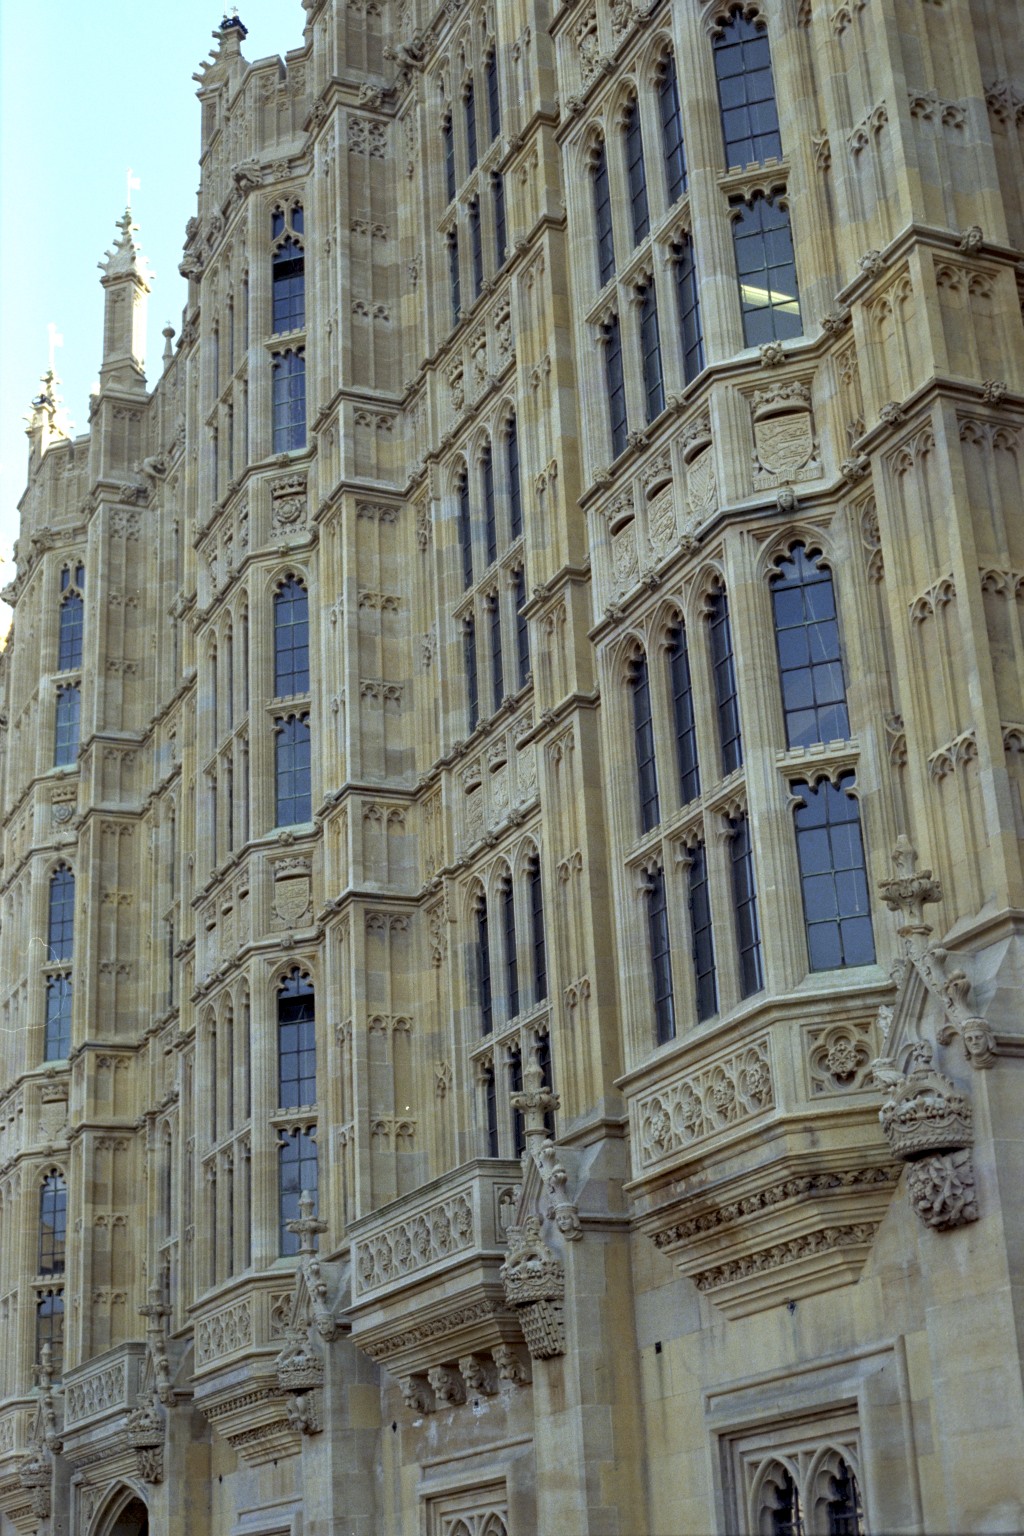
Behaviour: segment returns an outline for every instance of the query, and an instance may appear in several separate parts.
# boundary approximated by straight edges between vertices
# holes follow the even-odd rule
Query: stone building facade
[[[104,353],[86,436],[64,431],[51,376],[33,405],[11,636],[1,660],[0,1531],[53,1536],[551,1536],[995,1532],[1024,1526],[1021,1248],[1024,1150],[1013,1075],[1022,1059],[1024,527],[1024,30],[1020,8],[990,0],[423,0],[304,0],[305,41],[284,60],[245,61],[243,24],[227,17],[200,72],[201,190],[184,246],[189,302],[150,391],[140,355],[149,278],[127,214],[103,265]]]

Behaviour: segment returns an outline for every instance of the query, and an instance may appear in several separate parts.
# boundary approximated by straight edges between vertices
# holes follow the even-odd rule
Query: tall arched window
[[[665,393],[656,294],[652,279],[640,291],[640,327],[642,374],[644,384],[646,421],[651,422],[665,409]]]
[[[659,866],[649,872],[647,888],[647,914],[655,1035],[658,1045],[674,1038],[676,1032],[667,904],[666,882],[663,869]]]
[[[446,196],[449,203],[454,199],[456,192],[456,181],[454,131],[451,112],[446,112],[442,118],[441,126]]]
[[[68,866],[60,865],[51,876],[49,887],[48,933],[48,957],[50,961],[71,959],[73,951],[75,887],[74,874]]]
[[[716,31],[713,48],[719,98],[726,168],[744,167],[753,162],[761,163],[770,157],[781,157],[781,143],[769,45],[764,23],[758,16],[746,16],[742,8],[736,7]]]
[[[296,1234],[287,1230],[287,1223],[299,1219],[301,1195],[304,1191],[312,1196],[316,1211],[318,1192],[318,1164],[316,1130],[315,1126],[299,1126],[280,1131],[278,1140],[279,1156],[279,1234],[280,1254],[287,1256],[296,1254],[299,1250],[299,1238]]]
[[[615,273],[614,239],[606,145],[603,139],[597,142],[592,151],[590,169],[594,215],[599,286],[603,287]]]
[[[772,340],[801,336],[802,328],[794,251],[787,203],[782,196],[758,191],[753,194],[749,202],[741,198],[732,200],[730,207],[745,346],[760,345]]]
[[[849,721],[832,575],[819,556],[809,556],[803,543],[792,546],[788,558],[780,561],[771,582],[775,628],[787,746],[793,748],[849,737]]]
[[[274,335],[305,328],[305,288],[303,243],[304,215],[302,207],[296,204],[287,210],[276,209],[271,216],[271,228],[273,245],[272,266],[272,330]]]
[[[520,998],[514,886],[510,877],[506,877],[501,888],[501,896],[506,988],[507,1017],[512,1020],[520,1013]]]
[[[46,1289],[38,1294],[36,1304],[36,1361],[41,1360],[43,1348],[49,1345],[51,1367],[58,1376],[62,1372],[63,1360],[64,1325],[64,1298],[62,1290]]]
[[[54,749],[54,766],[72,766],[76,762],[79,744],[81,688],[78,682],[58,686],[56,695]]]
[[[464,468],[459,475],[456,488],[458,508],[458,536],[464,588],[471,587],[473,580],[472,526],[468,472]]]
[[[39,1217],[37,1273],[43,1277],[64,1274],[67,1213],[67,1192],[64,1178],[58,1169],[51,1169],[42,1181],[39,1194]]]
[[[275,721],[276,825],[282,827],[309,821],[311,817],[311,749],[309,712],[280,717]]]
[[[620,323],[618,313],[611,313],[602,326],[605,349],[605,369],[612,457],[617,458],[625,451],[628,439],[628,420],[622,357]]]
[[[475,947],[476,963],[477,998],[480,1016],[481,1031],[485,1036],[493,1031],[493,1000],[488,915],[485,895],[481,891],[475,906],[476,943]]]
[[[300,577],[290,573],[278,586],[273,599],[274,646],[274,698],[280,698],[307,693],[310,685],[309,662],[309,610],[307,589]]]
[[[630,685],[632,696],[634,746],[637,776],[641,830],[647,832],[660,821],[660,813],[648,663],[646,655],[641,653],[631,662]]]
[[[466,83],[463,89],[463,98],[464,102],[467,158],[468,171],[472,172],[476,167],[478,160],[478,152],[475,95],[473,82],[471,78]]]
[[[724,589],[718,588],[709,599],[707,609],[719,732],[722,775],[727,776],[742,765],[743,755],[734,654],[727,598]]]
[[[57,670],[62,671],[80,668],[82,664],[84,623],[84,565],[78,564],[73,569],[67,567],[60,573],[61,599],[60,605]]]
[[[679,622],[671,631],[667,650],[670,688],[671,692],[681,804],[688,804],[700,794],[700,783],[693,692],[685,628]]]
[[[650,225],[647,189],[639,106],[635,96],[626,109],[623,119],[623,132],[627,177],[634,244],[638,243],[648,235]]]
[[[528,862],[528,879],[530,908],[533,981],[533,999],[536,1004],[545,1000],[548,994],[547,965],[542,878],[538,854],[534,854]]]
[[[698,282],[692,242],[688,235],[680,234],[670,247],[675,284],[684,379],[686,383],[691,383],[704,368],[704,353]]]
[[[505,437],[507,484],[509,508],[510,537],[514,540],[522,535],[522,502],[517,425],[516,417],[513,413],[508,419]]]
[[[825,777],[816,783],[796,782],[791,785],[810,970],[815,971],[870,964],[875,958],[865,862],[858,805],[854,793],[854,773],[842,773],[835,785]]]
[[[494,474],[491,445],[487,442],[481,454],[481,479],[483,494],[486,553],[487,565],[492,564],[497,559],[498,546]]]
[[[279,1090],[278,1101],[280,1109],[289,1109],[316,1104],[317,1096],[314,989],[310,977],[294,966],[278,987],[277,1004],[278,1043],[277,1048]]]
[[[484,64],[488,112],[488,124],[491,142],[499,136],[501,124],[500,111],[499,80],[495,52],[492,47],[488,52]]]
[[[468,722],[470,734],[474,731],[479,723],[479,688],[475,621],[472,615],[468,615],[463,621],[462,631],[463,645],[463,656],[466,678]]]
[[[662,61],[658,91],[662,138],[668,199],[670,204],[676,202],[687,189],[687,175],[680,101],[675,56],[669,51]]]

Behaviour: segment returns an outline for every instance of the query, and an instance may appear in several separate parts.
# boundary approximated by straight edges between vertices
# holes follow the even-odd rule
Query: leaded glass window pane
[[[273,605],[274,629],[274,697],[281,698],[308,692],[310,683],[309,666],[309,621],[308,594],[301,580],[294,575],[289,575],[276,590]]]
[[[278,718],[275,725],[276,735],[276,825],[281,827],[309,821],[312,815],[311,802],[311,743],[309,714],[305,712]]]
[[[469,172],[473,171],[477,164],[478,156],[475,97],[473,82],[469,82],[464,93],[465,117],[467,152],[467,163]]]
[[[522,501],[518,442],[516,418],[512,416],[509,420],[506,431],[506,456],[508,483],[510,534],[513,541],[522,535]]]
[[[299,1219],[301,1194],[305,1191],[312,1196],[316,1214],[318,1187],[318,1165],[316,1135],[314,1128],[281,1131],[279,1137],[279,1225],[280,1253],[286,1257],[299,1252],[299,1236],[287,1230],[286,1223]]]
[[[458,480],[458,533],[464,588],[472,586],[473,577],[472,527],[468,475],[463,471]]]
[[[605,328],[605,367],[612,454],[613,459],[618,457],[627,447],[628,427],[619,318],[617,314],[611,316]]]
[[[702,1021],[712,1016],[718,1009],[716,973],[706,849],[702,843],[691,849],[688,876],[688,895],[697,1020]]]
[[[463,630],[463,645],[466,676],[469,726],[470,734],[475,730],[479,722],[479,696],[475,623],[471,616],[464,621]]]
[[[692,382],[704,368],[704,353],[698,282],[692,243],[688,237],[673,245],[673,263],[679,320],[680,341],[683,357],[684,378],[686,383]]]
[[[615,273],[614,241],[606,147],[603,139],[596,147],[591,167],[591,176],[598,264],[599,284],[602,288]]]
[[[72,766],[77,758],[79,742],[81,693],[79,683],[60,685],[56,693],[54,766]]]
[[[792,785],[796,806],[794,815],[810,969],[814,971],[869,964],[875,959],[864,853],[857,802],[851,793],[855,775],[843,773],[836,786],[824,778],[814,786],[801,782]]]
[[[277,1000],[279,1108],[287,1109],[316,1104],[317,1096],[314,990],[310,978],[294,967],[279,987]]]
[[[829,1495],[826,1507],[828,1522],[828,1536],[864,1536],[863,1512],[859,1488],[855,1474],[843,1458],[839,1458],[837,1470],[829,1479]]]
[[[501,626],[501,616],[499,592],[492,593],[490,615],[490,651],[492,682],[492,709],[495,713],[500,708],[505,696]]]
[[[501,124],[500,110],[499,81],[495,55],[492,51],[487,56],[485,63],[485,74],[488,111],[488,122],[490,137],[492,142],[499,136]]]
[[[653,284],[644,290],[640,308],[640,329],[643,379],[645,392],[646,417],[649,424],[665,409],[665,397],[656,296]]]
[[[749,823],[745,815],[730,821],[731,839],[731,868],[741,996],[745,998],[762,989],[764,982],[761,943]]]
[[[480,1014],[481,1032],[485,1035],[491,1034],[493,1026],[493,1003],[488,920],[486,902],[481,895],[476,910],[476,953],[477,997]]]
[[[493,463],[490,444],[484,450],[481,463],[481,474],[484,502],[484,518],[487,565],[493,563],[497,557],[497,533],[496,510]]]
[[[66,866],[61,866],[52,873],[49,888],[48,932],[48,961],[69,960],[73,955],[75,879],[71,869]]]
[[[494,223],[495,253],[495,271],[500,270],[504,264],[507,238],[504,179],[503,174],[495,172],[491,177]]]
[[[286,452],[304,448],[306,443],[305,356],[303,350],[274,353],[271,360],[272,378],[272,427],[274,452]]]
[[[666,890],[664,872],[660,868],[651,872],[648,898],[648,932],[652,973],[652,995],[656,1040],[659,1045],[673,1038],[676,1032],[675,1025]]]
[[[518,681],[520,687],[525,686],[529,675],[530,663],[529,624],[524,611],[527,599],[525,585],[525,571],[520,567],[515,574],[515,593],[516,615]]]
[[[502,906],[505,952],[507,1014],[509,1019],[515,1018],[520,1012],[520,1000],[514,892],[511,882],[507,882],[502,892]]]
[[[774,339],[785,339],[800,336],[802,331],[794,252],[788,210],[775,200],[757,192],[749,204],[741,199],[732,200],[733,218],[732,226],[745,346],[761,345]]]
[[[720,107],[726,168],[743,167],[753,162],[761,163],[770,157],[780,157],[782,153],[768,39],[762,21],[747,19],[737,7],[715,37],[713,48]]]
[[[808,556],[803,545],[796,545],[780,565],[771,585],[787,745],[792,748],[849,737],[849,721],[832,576],[829,569]]]
[[[479,298],[482,291],[484,276],[481,215],[479,199],[473,197],[468,206],[468,215],[470,232],[474,298]]]
[[[46,1006],[44,1060],[65,1060],[70,1053],[72,999],[70,974],[57,974],[46,977]]]
[[[646,656],[642,656],[634,663],[631,683],[633,706],[634,744],[637,772],[641,829],[645,833],[660,822],[660,814],[648,664]]]
[[[458,324],[461,311],[461,292],[458,241],[456,230],[450,230],[447,237],[450,306],[453,325]]]
[[[627,109],[624,120],[624,137],[627,174],[634,244],[638,243],[648,235],[650,226],[647,190],[639,107],[638,102],[634,99]]]
[[[303,328],[305,324],[305,299],[304,254],[301,245],[289,236],[274,252],[272,260],[272,327],[274,335]]]
[[[58,667],[60,671],[80,668],[82,664],[84,624],[84,600],[79,592],[69,590],[61,603],[59,616]]]
[[[40,1187],[39,1213],[38,1254],[37,1274],[51,1276],[64,1273],[67,1212],[67,1194],[65,1181],[58,1169],[52,1169],[44,1179]]]
[[[709,628],[719,730],[722,773],[726,776],[741,766],[743,759],[737,689],[730,622],[726,594],[720,590],[712,595],[708,606]]]
[[[456,181],[454,135],[451,114],[446,114],[442,121],[442,135],[447,201],[451,202],[456,194]]]
[[[668,199],[670,204],[676,202],[687,189],[687,176],[680,101],[675,56],[669,53],[664,62],[662,75],[659,85],[659,102]]]
[[[535,856],[529,865],[529,876],[534,1002],[539,1003],[547,997],[546,947],[542,881],[539,859]]]

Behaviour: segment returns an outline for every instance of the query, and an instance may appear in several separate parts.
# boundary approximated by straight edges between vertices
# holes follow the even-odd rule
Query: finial
[[[232,6],[223,17],[220,26],[220,32],[233,31],[239,31],[243,40],[248,34],[248,30],[239,17],[237,6]]]
[[[129,203],[115,227],[119,232],[112,249],[105,253],[105,258],[98,264],[105,281],[127,276],[135,277],[147,286],[153,275],[134,238],[139,229],[133,219]]]
[[[299,1237],[300,1246],[299,1251],[301,1255],[313,1255],[316,1251],[316,1237],[327,1230],[327,1223],[314,1216],[315,1206],[315,1198],[311,1192],[305,1189],[300,1192],[299,1206],[300,1218],[285,1223],[286,1229]]]

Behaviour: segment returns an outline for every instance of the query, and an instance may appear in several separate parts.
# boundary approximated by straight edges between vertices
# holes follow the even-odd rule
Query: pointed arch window
[[[486,900],[482,892],[477,900],[475,912],[476,936],[476,967],[477,997],[482,1035],[489,1035],[493,1028],[493,999],[488,915]]]
[[[272,427],[273,449],[275,453],[302,449],[306,443],[306,412],[305,353],[303,347],[274,353],[271,358],[272,398]]]
[[[740,976],[740,994],[745,998],[761,990],[765,986],[752,848],[748,816],[744,815],[729,820],[732,886]]]
[[[312,1196],[316,1214],[318,1191],[318,1165],[316,1128],[307,1126],[282,1130],[279,1134],[279,1231],[280,1253],[284,1256],[291,1256],[299,1252],[299,1236],[287,1230],[287,1223],[299,1219],[301,1195],[305,1192]]]
[[[603,287],[615,273],[614,239],[606,145],[603,139],[597,142],[592,153],[590,171],[595,227],[599,286]]]
[[[493,1062],[488,1061],[481,1069],[480,1078],[483,1090],[486,1124],[487,1156],[495,1158],[499,1156],[499,1142],[496,1077]]]
[[[516,415],[509,416],[506,428],[506,463],[509,506],[510,536],[514,540],[522,535],[522,502],[519,453]]]
[[[83,596],[85,573],[83,564],[78,564],[73,568],[65,567],[61,574],[61,598],[60,602],[57,669],[62,671],[80,668],[82,664],[84,627],[84,600]]]
[[[445,174],[446,199],[449,204],[455,198],[457,185],[456,180],[454,133],[452,117],[451,112],[446,112],[443,117],[441,126],[443,155]]]
[[[39,1195],[39,1222],[37,1274],[48,1277],[63,1274],[65,1269],[65,1256],[67,1209],[67,1194],[65,1180],[59,1169],[51,1169],[41,1183]]]
[[[546,999],[548,992],[547,963],[542,879],[539,856],[535,853],[528,863],[528,881],[530,906],[533,983],[533,999],[536,1004]]]
[[[500,172],[492,172],[490,179],[492,193],[495,249],[495,271],[500,271],[506,259],[507,231],[504,177]]]
[[[484,67],[488,110],[488,124],[491,142],[499,136],[501,125],[499,83],[495,52],[492,48],[487,54]]]
[[[742,8],[736,7],[716,31],[713,43],[713,54],[718,90],[726,169],[744,167],[753,162],[762,163],[770,157],[781,157],[782,151],[769,45],[765,24],[759,17],[745,15]]]
[[[487,443],[481,457],[481,477],[484,506],[484,522],[487,565],[492,564],[496,560],[498,549],[494,473],[491,445]]]
[[[475,622],[473,615],[468,615],[463,622],[463,646],[467,693],[468,720],[470,733],[474,731],[479,723],[479,690]]]
[[[706,845],[698,842],[688,853],[689,866],[687,876],[692,958],[694,977],[697,1021],[701,1022],[713,1016],[718,1011],[717,981]]]
[[[50,961],[71,959],[73,950],[75,887],[74,873],[67,865],[61,865],[52,873],[49,885],[48,924],[48,957]]]
[[[458,513],[458,535],[461,558],[464,589],[469,588],[473,582],[473,565],[472,526],[468,472],[464,469],[460,473],[457,483]]]
[[[645,654],[640,653],[631,665],[630,683],[632,697],[634,748],[637,776],[641,830],[646,833],[660,822],[660,813],[648,662]]]
[[[303,823],[311,820],[311,750],[310,717],[308,711],[279,717],[275,720],[276,825],[282,827]]]
[[[745,346],[761,345],[776,338],[782,340],[802,335],[802,327],[794,251],[788,208],[779,196],[756,191],[749,202],[741,198],[730,201],[732,228]]]
[[[317,1100],[317,1094],[314,987],[310,978],[297,967],[293,967],[279,985],[277,994],[278,1100],[280,1109],[289,1109],[313,1105]]]
[[[854,793],[855,775],[851,772],[840,775],[836,784],[825,778],[812,785],[803,781],[792,784],[796,837],[810,969],[816,971],[871,964],[875,958],[865,860],[858,805]]]
[[[864,1536],[864,1525],[862,1501],[856,1475],[845,1459],[840,1455],[837,1459],[835,1470],[829,1474],[827,1495],[825,1505],[829,1536]]]
[[[37,1293],[36,1310],[36,1361],[41,1361],[44,1347],[49,1346],[51,1367],[56,1374],[60,1376],[63,1366],[64,1322],[64,1297],[62,1289],[47,1289]]]
[[[517,669],[519,687],[526,686],[531,666],[529,632],[529,622],[525,614],[525,609],[527,600],[524,569],[520,566],[515,572],[514,596],[516,611]]]
[[[605,377],[610,429],[612,457],[617,459],[626,449],[628,437],[628,425],[619,315],[612,313],[602,328],[605,351]]]
[[[309,657],[309,610],[308,593],[302,578],[290,573],[278,586],[273,599],[274,649],[274,698],[283,698],[308,692],[310,684]]]
[[[658,90],[660,116],[668,200],[671,205],[687,191],[687,172],[678,81],[675,54],[669,51],[663,59]]]
[[[473,197],[468,204],[468,213],[473,279],[473,295],[475,299],[479,298],[482,292],[484,280],[483,243],[480,202],[479,197]]]
[[[461,288],[459,258],[458,233],[453,227],[448,232],[446,239],[448,260],[449,294],[452,324],[458,325],[461,315]]]
[[[489,606],[490,624],[490,650],[492,693],[492,712],[497,712],[505,698],[504,668],[501,627],[501,612],[500,589],[495,589],[485,600]]]
[[[688,235],[682,235],[671,244],[672,269],[674,274],[684,378],[686,383],[692,382],[704,368],[704,355],[702,325],[696,267],[692,242]]]
[[[644,239],[649,232],[650,225],[648,199],[639,104],[634,96],[626,109],[623,120],[623,134],[634,246]]]
[[[667,651],[681,804],[688,804],[700,794],[700,781],[693,693],[685,627],[679,622],[670,633]]]
[[[303,247],[293,233],[285,236],[275,248],[272,259],[272,330],[275,335],[301,329],[305,327],[305,284]]]
[[[54,766],[71,766],[75,764],[78,753],[80,730],[81,686],[77,682],[58,686],[56,694],[54,745]]]
[[[652,999],[656,1041],[660,1045],[675,1037],[676,1033],[665,876],[662,867],[656,867],[647,874],[647,922],[652,985]]]
[[[476,167],[478,160],[478,150],[475,94],[473,82],[471,78],[466,84],[463,90],[468,171],[471,173]]]
[[[770,1522],[767,1528],[771,1536],[807,1536],[799,1488],[790,1470],[780,1466],[765,1490],[768,1495],[766,1513]]]
[[[510,877],[506,877],[501,889],[502,918],[504,946],[507,1016],[510,1020],[520,1013],[520,996],[514,887]]]
[[[787,743],[790,748],[849,738],[849,720],[832,574],[819,557],[809,556],[803,544],[793,545],[787,559],[780,561],[771,582],[775,632]]]
[[[743,753],[733,646],[727,598],[723,589],[717,589],[709,600],[707,609],[719,732],[722,775],[727,776],[742,765]]]
[[[642,368],[647,423],[651,422],[665,409],[665,393],[656,295],[653,280],[640,289],[640,329]]]

